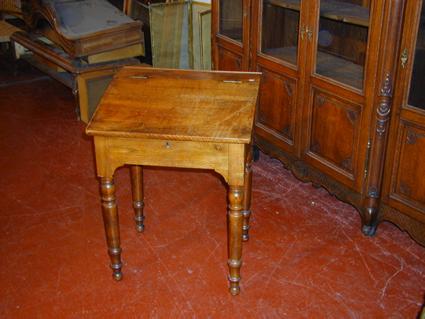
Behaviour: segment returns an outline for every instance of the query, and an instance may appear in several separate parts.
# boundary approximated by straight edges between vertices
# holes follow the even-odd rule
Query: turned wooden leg
[[[228,251],[229,257],[228,261],[229,271],[229,278],[230,286],[229,290],[232,295],[237,295],[240,291],[239,283],[240,281],[240,270],[242,262],[241,260],[242,252],[242,237],[243,215],[242,211],[243,193],[243,188],[238,186],[229,186],[229,191],[228,195],[229,201],[228,226]]]
[[[101,188],[102,208],[104,224],[109,255],[111,260],[111,267],[113,271],[113,278],[118,281],[122,279],[122,274],[121,270],[122,266],[121,259],[120,236],[119,229],[119,221],[115,195],[115,188],[113,178],[101,178]]]
[[[243,212],[243,232],[242,237],[243,241],[248,241],[249,237],[249,222],[251,214],[251,205],[252,183],[252,166],[253,156],[252,149],[250,146],[250,150],[248,154],[247,159],[245,166],[244,189]]]
[[[135,217],[136,228],[138,232],[143,232],[144,228],[144,215],[143,211],[144,205],[143,196],[143,168],[140,166],[134,165],[130,167],[131,175],[132,189],[133,201],[133,205],[135,213]]]

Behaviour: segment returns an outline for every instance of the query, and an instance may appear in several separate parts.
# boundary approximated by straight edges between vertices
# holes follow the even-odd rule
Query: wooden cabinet
[[[424,242],[425,234],[425,94],[424,86],[425,82],[425,1],[407,1],[404,18],[403,32],[399,55],[399,71],[397,77],[392,120],[385,168],[383,198],[381,208],[381,218],[392,221],[408,232],[417,240]]]
[[[401,131],[406,123],[403,117],[396,121],[396,113],[390,126],[393,103],[394,88],[399,96],[400,83],[406,83],[402,72],[408,72],[409,65],[397,74],[398,56],[402,31],[409,38],[414,30],[408,31],[402,24],[406,0],[287,0],[233,1],[213,1],[213,30],[214,64],[216,69],[258,71],[263,72],[255,128],[255,142],[263,151],[279,159],[301,179],[324,187],[341,199],[350,203],[358,209],[362,217],[362,231],[368,235],[374,235],[378,222],[385,220],[397,221],[384,212],[384,202],[390,207],[391,196],[383,195],[383,183],[390,171],[411,169],[411,177],[402,179],[416,205],[421,202],[420,211],[424,211],[423,191],[417,189],[425,178],[415,175],[411,160],[415,155],[417,163],[424,160],[420,140],[415,147],[401,147]],[[422,118],[409,129],[421,140]],[[396,150],[410,153],[398,155],[398,169],[391,166],[397,162],[390,159]],[[418,240],[425,244],[425,236],[415,236],[410,229],[404,226]],[[422,111],[412,110],[417,119],[423,115]],[[403,21],[410,25],[413,18],[409,16]],[[414,39],[407,45],[412,52]],[[228,25],[239,25],[238,32]],[[396,97],[396,103],[403,104],[402,98]],[[398,185],[396,181],[388,181],[389,185]],[[406,210],[400,209],[397,214],[404,214]],[[421,10],[406,8],[414,13]],[[386,157],[389,164],[384,168]],[[390,147],[387,155],[387,146],[389,141]],[[416,77],[424,73],[418,71]]]

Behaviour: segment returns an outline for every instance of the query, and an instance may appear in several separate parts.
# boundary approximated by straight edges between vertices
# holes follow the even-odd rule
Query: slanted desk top
[[[117,73],[102,99],[86,131],[90,135],[101,135],[108,136],[197,141],[227,143],[241,143],[248,144],[251,140],[251,133],[260,78],[260,73],[224,72],[215,72],[157,69],[137,67],[125,67]]]

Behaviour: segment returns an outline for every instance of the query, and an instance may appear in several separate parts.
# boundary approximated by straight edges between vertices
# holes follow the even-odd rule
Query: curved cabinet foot
[[[364,235],[372,237],[373,236],[376,234],[377,226],[378,225],[362,225],[362,232]]]

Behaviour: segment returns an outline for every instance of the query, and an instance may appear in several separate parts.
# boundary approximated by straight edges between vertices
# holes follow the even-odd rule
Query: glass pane
[[[370,7],[371,0],[320,0],[320,15],[316,69],[316,73],[333,79],[340,82],[359,89],[363,89],[364,71],[369,27]]]
[[[297,63],[298,41],[298,29],[300,17],[300,0],[263,0],[263,6],[261,43],[262,53],[266,54],[291,63],[295,64]]]
[[[409,105],[417,107],[425,110],[425,92],[424,88],[425,84],[425,1],[422,6],[419,28],[417,36],[417,40],[415,54],[412,76],[411,81],[409,99],[408,101]]]
[[[219,30],[220,34],[224,35],[228,37],[237,41],[242,42],[243,28],[243,0],[220,0],[220,15]]]

